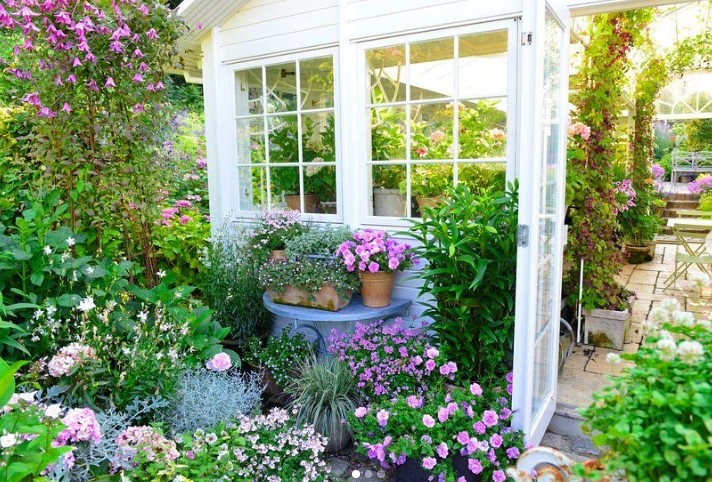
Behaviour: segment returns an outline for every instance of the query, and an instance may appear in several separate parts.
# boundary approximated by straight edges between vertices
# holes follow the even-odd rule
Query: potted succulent
[[[355,232],[353,236],[353,240],[342,243],[337,252],[348,272],[358,272],[362,283],[361,292],[364,305],[370,307],[384,307],[390,305],[396,272],[408,269],[417,262],[409,244],[402,243],[389,237],[385,231],[367,229]]]
[[[509,427],[512,412],[503,385],[487,392],[476,382],[465,388],[455,388],[448,392],[437,391],[386,398],[368,406],[358,407],[349,417],[358,451],[386,466],[394,466],[396,482],[424,482],[432,480],[442,480],[447,482],[493,480],[503,482],[506,478],[504,470],[516,460],[524,448],[522,435]],[[451,363],[451,370],[458,369]]]
[[[305,228],[300,222],[300,212],[295,210],[280,210],[278,209],[262,213],[258,218],[250,240],[250,245],[254,250],[267,252],[270,260],[286,259],[285,246],[286,241],[304,232]]]
[[[333,357],[327,357],[323,361],[319,361],[313,356],[299,364],[299,376],[293,379],[286,389],[293,399],[289,407],[296,411],[297,423],[301,424],[305,423],[313,426],[317,432],[325,436],[328,440],[326,452],[332,453],[341,451],[349,442],[352,436],[350,426],[346,422],[348,415],[354,411],[357,405],[358,394],[355,380],[347,364]]]
[[[307,307],[331,311],[337,311],[348,305],[354,292],[359,286],[359,279],[355,274],[346,270],[343,265],[335,260],[302,258],[294,260],[281,260],[269,261],[260,268],[258,276],[260,282],[266,289],[271,299],[277,303]]]

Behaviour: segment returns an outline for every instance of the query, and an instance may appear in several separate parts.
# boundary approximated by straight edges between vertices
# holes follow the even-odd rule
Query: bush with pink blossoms
[[[257,220],[257,223],[252,232],[250,243],[253,249],[268,253],[272,250],[280,250],[285,249],[285,242],[299,235],[304,232],[305,228],[300,222],[300,212],[295,210],[287,209],[277,209],[261,213]]]
[[[296,425],[293,415],[283,409],[274,409],[268,414],[251,417],[241,416],[234,422],[221,423],[207,430],[200,429],[176,438],[178,454],[176,460],[159,459],[149,460],[139,452],[133,460],[138,463],[136,469],[122,474],[132,481],[143,481],[168,482],[188,479],[197,481],[214,480],[256,481],[261,482],[326,481],[329,470],[322,457],[327,440],[308,425]]]
[[[118,449],[119,459],[132,465],[140,465],[145,462],[152,463],[168,463],[178,458],[180,454],[177,450],[175,442],[163,436],[161,432],[152,427],[146,426],[132,426],[123,431],[116,439]]]
[[[358,408],[349,418],[358,451],[377,461],[384,467],[400,466],[407,461],[419,464],[427,471],[432,472],[436,480],[454,482],[464,475],[453,468],[453,458],[464,457],[463,465],[473,474],[480,475],[483,480],[505,481],[505,469],[513,464],[525,449],[522,434],[510,429],[511,418],[510,401],[504,388],[505,384],[503,380],[486,390],[475,382],[466,388],[456,388],[449,392],[436,391],[423,394],[403,394],[391,399],[384,398],[368,406]]]
[[[368,271],[372,273],[383,271],[403,271],[416,264],[417,260],[409,244],[400,242],[388,236],[385,231],[367,229],[354,232],[353,241],[346,241],[338,248],[337,255],[342,258],[347,269],[352,272],[356,270],[361,271]]]
[[[454,363],[446,361],[437,349],[429,345],[427,338],[419,329],[403,327],[403,320],[399,318],[390,324],[383,321],[368,323],[356,323],[354,334],[342,333],[334,330],[329,338],[328,352],[347,364],[357,380],[357,387],[368,400],[395,396],[401,393],[423,394],[429,389],[437,389],[445,380],[454,378],[457,367]]]
[[[94,411],[88,408],[70,408],[62,419],[62,423],[67,426],[55,439],[56,446],[69,445],[78,442],[93,442],[98,443],[102,438],[101,428],[98,423]]]

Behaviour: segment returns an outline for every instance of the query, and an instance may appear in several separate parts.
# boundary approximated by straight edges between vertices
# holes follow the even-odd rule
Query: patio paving
[[[677,299],[685,310],[697,312],[709,312],[712,299],[712,290],[708,288],[700,294],[702,303],[697,303],[685,290],[690,287],[688,281],[682,281],[676,286],[666,289],[665,282],[676,266],[674,262],[676,246],[658,244],[653,262],[636,265],[625,265],[617,280],[637,295],[633,306],[631,328],[627,334],[623,352],[637,352],[643,337],[642,324],[646,319],[650,310],[659,304],[664,299],[673,297]],[[625,362],[617,366],[611,365],[606,358],[609,353],[618,351],[580,344],[574,347],[571,357],[567,361],[558,381],[558,405],[577,408],[588,406],[592,401],[592,394],[607,385],[607,376],[619,373]]]

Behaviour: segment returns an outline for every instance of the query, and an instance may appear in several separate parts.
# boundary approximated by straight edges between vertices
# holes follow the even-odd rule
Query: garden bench
[[[712,217],[712,211],[705,211],[694,209],[674,209],[675,212],[678,218],[683,217],[697,217],[708,218]]]
[[[693,174],[708,173],[712,173],[712,151],[701,151],[695,152],[678,150],[672,152],[671,181],[675,184],[680,176],[688,173]]]
[[[405,316],[413,301],[409,299],[392,298],[391,305],[381,308],[365,307],[360,296],[355,296],[347,306],[340,310],[335,312],[311,308],[275,303],[265,291],[263,298],[263,302],[266,309],[275,315],[289,319],[294,330],[305,329],[315,334],[321,350],[326,351],[326,344],[324,335],[321,327],[328,327],[327,334],[332,328],[342,326],[346,323],[364,322],[371,320],[389,319],[400,315]]]

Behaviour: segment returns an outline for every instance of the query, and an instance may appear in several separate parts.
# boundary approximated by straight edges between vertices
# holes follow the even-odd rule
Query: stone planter
[[[656,243],[653,242],[649,244],[644,246],[634,246],[626,245],[624,249],[628,256],[628,263],[633,264],[641,264],[647,262],[652,261],[654,257],[656,247]]]
[[[304,209],[305,207],[304,213],[316,213],[319,205],[319,200],[317,194],[305,194],[304,199],[305,204]],[[289,195],[284,195],[284,199],[288,207],[288,208],[299,211],[301,209],[300,202],[300,195],[296,194],[287,194]]]
[[[401,193],[399,189],[393,189],[373,188],[374,216],[405,217],[407,213],[406,208],[406,195]]]
[[[629,308],[625,310],[610,310],[602,309],[584,310],[585,324],[584,339],[584,343],[604,348],[608,348],[618,350],[623,350],[627,331],[630,327],[631,321],[631,312],[633,299],[629,300]]]
[[[310,293],[300,287],[289,285],[283,293],[278,293],[270,288],[266,290],[273,301],[277,303],[331,311],[337,311],[343,308],[349,304],[353,293],[349,290],[343,293],[339,293],[333,285],[324,283],[317,293]]]
[[[394,473],[394,482],[428,482],[434,480],[438,479],[433,477],[433,473],[423,468],[420,461],[412,459],[406,459],[405,463],[400,465],[396,465]],[[457,455],[450,458],[457,477],[464,477],[465,482],[479,482],[483,480],[481,474],[473,474],[468,468],[467,456]]]
[[[363,271],[358,273],[362,284],[361,289],[361,293],[364,305],[368,307],[377,308],[389,306],[391,302],[393,288],[394,286],[396,273],[380,271],[373,273],[367,271]]]

